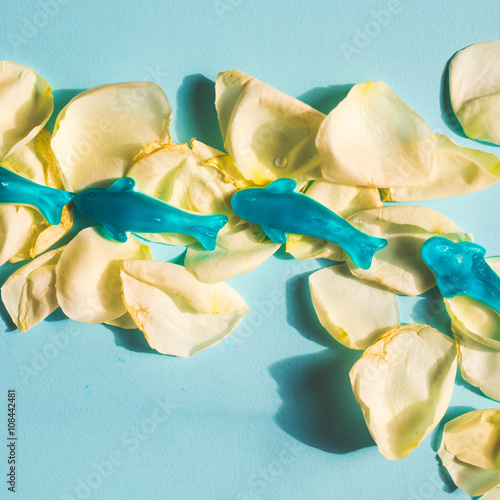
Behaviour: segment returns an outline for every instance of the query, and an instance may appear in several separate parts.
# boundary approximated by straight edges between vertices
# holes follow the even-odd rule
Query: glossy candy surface
[[[433,237],[426,241],[422,247],[421,252],[422,259],[435,275],[438,288],[444,297],[449,298],[461,295],[465,295],[486,304],[500,314],[500,278],[487,263],[484,257],[486,250],[476,243],[464,242],[455,243],[443,237]]]
[[[58,225],[61,221],[63,207],[74,199],[76,195],[73,193],[45,186],[29,180],[19,175],[7,168],[0,165],[0,203],[7,204],[30,206],[36,208],[47,220],[52,225]]]
[[[200,242],[205,249],[211,250],[215,248],[218,231],[229,221],[226,215],[204,215],[188,212],[134,190],[135,182],[132,178],[124,177],[116,181],[108,188],[93,188],[85,190],[79,193],[76,200],[76,205],[79,211],[93,220],[102,224],[111,238],[124,243],[127,239],[127,232],[140,233],[180,233],[192,236]]]
[[[295,191],[296,183],[293,179],[283,178],[273,182],[265,188],[250,188],[244,189],[234,194],[231,201],[232,208],[237,215],[246,220],[255,223],[260,224],[267,235],[273,242],[282,244],[286,243],[286,234],[290,233],[310,236],[327,240],[337,244],[344,250],[358,267],[366,270],[370,267],[374,253],[383,248],[387,245],[387,240],[370,236],[362,232],[320,203],[301,193]]]

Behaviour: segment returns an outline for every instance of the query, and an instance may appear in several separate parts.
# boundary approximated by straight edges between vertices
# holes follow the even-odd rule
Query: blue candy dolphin
[[[30,206],[36,208],[47,220],[52,225],[58,225],[61,221],[63,207],[74,199],[76,195],[73,193],[45,186],[29,180],[17,174],[4,166],[0,165],[0,203],[5,204],[9,204]]]
[[[487,263],[484,258],[486,251],[483,247],[475,243],[467,242],[455,243],[443,237],[432,237],[425,242],[421,249],[422,259],[435,275],[438,288],[444,297],[449,298],[461,295],[466,295],[485,304],[500,314],[500,278]]]
[[[124,242],[128,239],[126,232],[141,233],[180,233],[192,236],[198,240],[206,250],[214,250],[218,231],[228,222],[228,217],[224,215],[205,215],[188,212],[172,206],[162,201],[134,190],[135,182],[133,178],[126,177],[116,180],[109,188],[93,188],[85,190],[79,193],[76,199],[76,205],[79,211],[93,220],[102,224],[110,237],[119,242]]]
[[[374,253],[383,248],[388,244],[387,240],[370,236],[360,231],[338,215],[320,203],[305,195],[295,191],[296,183],[293,179],[283,178],[273,182],[265,188],[250,188],[244,189],[234,194],[231,200],[231,204],[234,211],[238,216],[248,221],[261,225],[264,231],[273,242],[282,244],[286,243],[286,233],[305,235],[327,240],[337,244],[345,250],[356,266],[366,270],[370,267]]]

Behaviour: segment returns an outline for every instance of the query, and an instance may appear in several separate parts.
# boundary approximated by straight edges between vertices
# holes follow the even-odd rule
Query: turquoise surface
[[[253,223],[261,225],[267,236],[275,243],[285,244],[287,233],[311,236],[336,243],[343,249],[357,266],[363,269],[370,268],[374,254],[379,250],[387,246],[387,240],[370,236],[357,229],[342,218],[317,201],[295,190],[297,185],[293,179],[283,178],[275,181],[264,188],[249,188],[241,190],[233,195],[231,199],[231,207],[238,216]]]
[[[0,346],[0,425],[7,429],[7,388],[17,389],[18,459],[18,499],[325,499],[467,499],[440,471],[436,457],[440,431],[433,432],[407,459],[391,463],[378,453],[351,392],[347,371],[361,354],[347,349],[332,340],[315,319],[307,289],[308,274],[328,264],[323,261],[294,261],[281,252],[253,272],[230,280],[252,309],[239,329],[217,346],[186,360],[155,354],[138,333],[68,321],[59,311],[27,334],[17,333],[3,311]],[[278,0],[266,3],[247,0],[144,2],[123,1],[29,0],[2,5],[0,56],[33,67],[54,87],[58,109],[80,90],[104,83],[148,79],[162,85],[174,109],[173,140],[188,141],[193,136],[216,147],[222,147],[213,104],[214,81],[219,71],[238,68],[324,111],[330,110],[355,82],[383,79],[437,131],[448,135],[461,144],[500,154],[500,150],[465,139],[449,111],[443,89],[446,64],[455,51],[472,43],[498,38],[498,1],[413,2],[392,0],[348,2]],[[499,255],[498,184],[481,192],[462,197],[421,203],[445,214],[488,250],[488,256]],[[419,298],[400,298],[403,322],[422,321],[448,332],[448,320],[436,288]],[[467,409],[500,407],[458,378],[446,421]],[[153,247],[155,257],[179,259],[183,249]],[[0,473],[7,474],[7,447],[0,446]],[[0,272],[3,281],[17,266],[5,265]],[[0,498],[8,498],[7,484],[1,481]]]
[[[421,252],[422,259],[435,275],[438,289],[444,297],[449,298],[464,295],[480,301],[496,311],[500,314],[500,278],[485,260],[486,249],[475,243],[465,242],[455,243],[443,237],[433,237],[426,241],[422,247]]]

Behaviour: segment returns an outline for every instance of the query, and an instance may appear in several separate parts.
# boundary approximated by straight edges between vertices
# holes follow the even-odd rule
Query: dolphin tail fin
[[[353,244],[347,253],[355,265],[365,270],[371,267],[373,257],[376,252],[387,246],[388,242],[386,239],[373,237],[363,233],[363,236],[361,240]]]
[[[219,231],[228,221],[228,217],[224,215],[207,215],[203,217],[203,224],[191,226],[191,236],[195,237],[203,246],[207,250],[214,250],[216,245],[216,241]]]
[[[36,202],[36,206],[41,213],[51,225],[56,225],[60,224],[62,216],[62,212],[65,205],[73,201],[76,196],[74,193],[47,187],[43,192],[39,199]]]

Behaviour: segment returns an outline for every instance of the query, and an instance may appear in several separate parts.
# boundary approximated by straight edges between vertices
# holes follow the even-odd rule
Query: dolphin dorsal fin
[[[283,178],[274,181],[265,188],[267,192],[268,191],[274,193],[289,193],[294,191],[297,185],[296,181],[292,179],[288,178]]]
[[[111,191],[117,191],[128,192],[133,190],[135,186],[135,180],[129,177],[124,177],[119,179],[112,183],[112,185],[108,188],[110,192]]]

